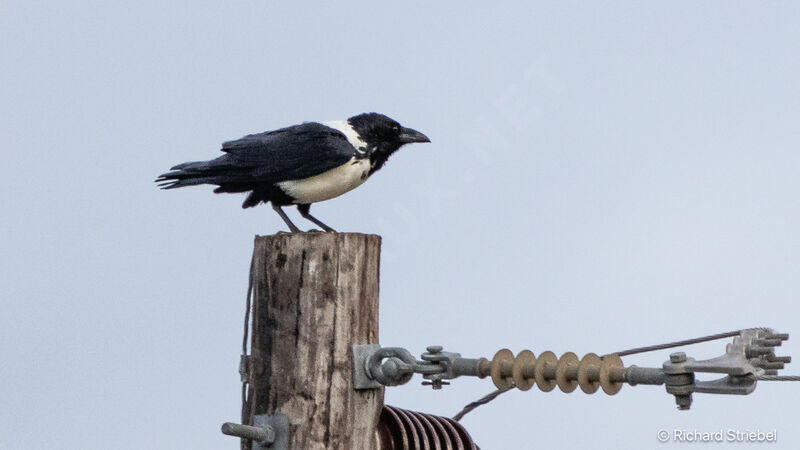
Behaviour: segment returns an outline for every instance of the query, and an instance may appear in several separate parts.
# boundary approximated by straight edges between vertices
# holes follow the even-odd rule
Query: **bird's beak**
[[[427,136],[420,132],[412,129],[403,127],[399,136],[400,141],[404,144],[411,143],[428,143],[431,141]]]

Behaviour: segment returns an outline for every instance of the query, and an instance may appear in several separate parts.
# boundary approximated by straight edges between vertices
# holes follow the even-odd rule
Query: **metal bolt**
[[[440,353],[443,349],[443,347],[438,345],[432,345],[434,346],[429,346],[426,348],[427,352],[433,354]]]
[[[275,440],[275,432],[273,428],[269,426],[252,426],[227,422],[222,425],[221,430],[223,434],[248,439],[259,444],[264,445],[273,443]]]
[[[442,389],[442,386],[446,385],[450,385],[450,383],[439,378],[435,378],[430,381],[424,381],[423,380],[422,385],[427,386],[431,386],[433,390],[438,390]]]
[[[774,362],[792,363],[791,362],[791,357],[789,356],[783,356],[767,355],[766,357],[767,361]]]
[[[774,350],[770,347],[750,346],[749,349],[749,355],[767,355],[772,354]]]
[[[761,363],[761,367],[765,369],[782,369],[786,368],[783,362],[766,362],[762,364]]]
[[[781,346],[783,341],[779,339],[753,339],[752,341],[752,345],[770,347]]]
[[[675,397],[676,403],[678,407],[678,410],[689,410],[692,402],[692,398],[691,394],[687,395],[676,395]]]
[[[383,373],[387,376],[391,378],[398,378],[400,370],[399,369],[399,364],[397,358],[388,358],[383,362],[382,369]]]
[[[670,362],[674,363],[678,363],[685,362],[686,360],[686,354],[683,352],[676,352],[671,354],[670,355]]]
[[[386,377],[395,380],[400,380],[404,376],[408,374],[413,374],[414,371],[412,366],[395,357],[388,358],[382,363],[381,370]]]
[[[778,339],[784,341],[789,339],[789,334],[785,333],[771,333],[770,335],[769,333],[769,338],[774,339]]]

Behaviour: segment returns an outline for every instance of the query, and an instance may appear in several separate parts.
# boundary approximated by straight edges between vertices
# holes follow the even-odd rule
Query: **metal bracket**
[[[240,375],[240,379],[242,382],[246,382],[249,380],[250,370],[252,363],[252,357],[249,355],[244,355],[244,354],[240,356],[240,359],[238,371]]]
[[[221,430],[223,434],[248,439],[252,441],[252,450],[288,450],[288,443],[289,423],[288,416],[281,413],[277,413],[272,415],[257,415],[253,417],[253,426],[227,422],[222,425]]]
[[[694,392],[702,393],[721,394],[748,395],[756,389],[756,379],[751,376],[744,376],[730,375],[727,377],[709,381],[695,381]]]
[[[744,330],[727,345],[725,354],[711,359],[698,361],[682,352],[671,353],[670,360],[662,364],[667,392],[675,396],[679,409],[688,410],[692,401],[691,392],[719,394],[747,395],[753,392],[756,386],[756,376],[776,372],[792,359],[785,357],[777,357],[774,353],[774,347],[780,346],[789,336],[764,329],[765,330]],[[694,373],[722,373],[728,376],[710,381],[695,381]]]
[[[369,389],[376,389],[384,386],[377,381],[372,379],[368,374],[366,362],[370,356],[381,348],[379,344],[356,344],[352,346],[353,360],[353,379],[354,389],[360,390]]]

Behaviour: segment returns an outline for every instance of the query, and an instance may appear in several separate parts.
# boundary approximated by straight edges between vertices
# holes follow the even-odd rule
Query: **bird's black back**
[[[262,133],[249,135],[239,139],[223,143],[221,150],[227,154],[214,161],[221,165],[226,165],[238,170],[246,169],[247,176],[237,175],[230,181],[245,181],[245,177],[254,182],[268,183],[307,178],[321,173],[344,164],[357,153],[341,132],[320,123],[310,122],[303,124]]]
[[[226,154],[213,160],[185,163],[173,167],[171,172],[161,175],[157,181],[166,183],[161,186],[166,189],[201,184],[211,184],[220,186],[214,192],[239,192],[254,191],[243,206],[248,207],[263,201],[275,200],[279,203],[287,202],[287,198],[273,198],[282,196],[282,192],[273,186],[280,181],[304,179],[327,171],[343,164],[359,154],[340,131],[316,122],[309,122],[303,124],[251,135],[223,143],[221,150]]]

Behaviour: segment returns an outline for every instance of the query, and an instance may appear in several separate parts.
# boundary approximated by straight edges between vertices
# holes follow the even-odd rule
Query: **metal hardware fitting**
[[[757,382],[755,377],[783,369],[785,364],[791,361],[791,357],[779,357],[774,355],[774,347],[780,346],[784,340],[788,340],[788,334],[775,333],[770,330],[745,330],[727,346],[725,354],[715,358],[698,361],[682,352],[671,353],[670,360],[662,364],[667,392],[674,395],[679,410],[688,410],[692,404],[692,392],[702,393],[746,395],[754,391]],[[708,381],[695,381],[694,373],[723,373],[726,377]]]
[[[526,391],[536,384],[543,392],[551,391],[557,386],[564,392],[571,392],[578,387],[589,395],[601,389],[608,395],[616,394],[624,384],[635,385],[665,385],[666,391],[674,396],[679,409],[690,409],[693,393],[731,394],[744,395],[751,393],[755,388],[758,376],[775,374],[792,360],[787,356],[775,356],[774,349],[790,336],[767,329],[744,330],[727,345],[725,354],[708,360],[698,361],[682,352],[671,353],[669,360],[659,368],[625,367],[617,354],[601,356],[590,353],[579,359],[574,353],[568,352],[559,357],[549,350],[536,357],[530,350],[524,350],[515,356],[508,348],[498,351],[491,360],[484,358],[462,358],[459,353],[445,352],[441,346],[429,346],[419,361],[406,349],[394,347],[382,348],[377,344],[353,346],[354,364],[354,386],[357,390],[405,384],[417,373],[423,375],[423,384],[439,390],[452,379],[463,375],[483,378],[489,376],[498,389],[516,388]],[[715,381],[695,381],[695,373],[718,373],[727,375]]]
[[[280,413],[272,415],[257,415],[253,417],[253,425],[244,425],[236,423],[227,422],[222,425],[221,430],[223,434],[247,439],[252,441],[252,450],[260,450],[264,449],[275,450],[288,450],[288,439],[289,421],[287,415]]]
[[[251,356],[247,355],[241,355],[239,365],[238,371],[240,375],[240,380],[243,382],[247,382],[249,379],[250,369],[252,362]]]
[[[357,344],[352,346],[354,361],[354,367],[353,372],[355,389],[371,389],[383,386],[393,386],[405,384],[412,378],[415,373],[423,375],[426,380],[422,385],[429,385],[434,389],[440,389],[444,385],[450,384],[442,380],[454,379],[462,375],[478,376],[478,367],[481,361],[488,362],[485,358],[477,359],[461,358],[461,354],[442,351],[442,346],[429,346],[426,353],[421,354],[422,361],[418,360],[406,349],[395,347],[386,347],[382,348],[376,344],[361,345]]]

